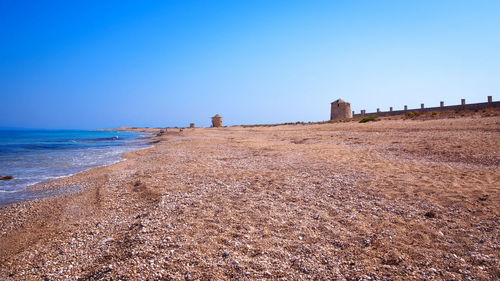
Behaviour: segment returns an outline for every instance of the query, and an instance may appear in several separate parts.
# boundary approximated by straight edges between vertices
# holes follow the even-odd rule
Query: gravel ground
[[[261,280],[270,279],[299,280],[500,280],[500,116],[431,120],[387,120],[378,122],[262,127],[198,128],[166,133],[155,138],[154,147],[125,154],[127,160],[111,166],[91,170],[34,187],[39,189],[72,185],[82,187],[78,193],[16,204],[0,209],[0,279],[13,280]]]

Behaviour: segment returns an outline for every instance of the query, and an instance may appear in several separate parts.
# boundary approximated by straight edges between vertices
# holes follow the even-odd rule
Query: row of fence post
[[[492,96],[488,96],[488,103],[493,103],[493,101]],[[466,105],[466,101],[465,99],[461,99],[461,105],[464,106]],[[440,101],[440,108],[444,108],[444,101]],[[366,113],[366,110],[361,110],[361,114],[363,117]],[[404,105],[404,111],[408,111],[408,109],[407,105]],[[421,105],[421,110],[425,109],[424,104],[423,102]],[[381,113],[380,108],[377,108],[377,113]],[[390,107],[390,108],[389,112],[393,112],[393,107]],[[355,111],[352,111],[352,115],[354,118],[355,112]]]

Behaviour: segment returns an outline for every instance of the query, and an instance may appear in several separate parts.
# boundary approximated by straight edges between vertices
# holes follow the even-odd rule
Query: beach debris
[[[477,199],[480,201],[486,201],[488,199],[489,195],[487,194],[484,195]]]
[[[0,180],[10,180],[14,178],[12,175],[7,175],[9,176],[0,176]]]
[[[104,244],[109,243],[107,242],[112,242],[113,240],[113,238],[106,238],[102,240],[101,243]]]
[[[425,217],[430,218],[434,218],[436,217],[436,213],[435,212],[431,210],[431,211],[426,212],[424,215]]]

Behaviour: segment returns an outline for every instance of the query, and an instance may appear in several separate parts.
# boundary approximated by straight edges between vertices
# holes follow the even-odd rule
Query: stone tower
[[[218,114],[216,114],[216,115],[212,117],[212,126],[215,127],[223,127],[223,123],[222,116],[221,116]]]
[[[350,103],[347,102],[341,99],[339,99],[331,103],[331,113],[330,120],[337,120],[347,118],[351,118],[351,110]]]

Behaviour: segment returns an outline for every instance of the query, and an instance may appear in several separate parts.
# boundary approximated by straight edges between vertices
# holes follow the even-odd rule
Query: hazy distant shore
[[[491,280],[500,276],[499,224],[500,208],[500,117],[475,115],[461,118],[390,120],[365,123],[352,122],[325,124],[185,129],[169,130],[158,137],[159,129],[147,129],[155,146],[125,154],[125,161],[48,182],[46,187],[79,186],[80,190],[72,194],[14,204],[0,210],[0,279],[133,279],[216,280],[239,279],[393,279],[462,279]]]

